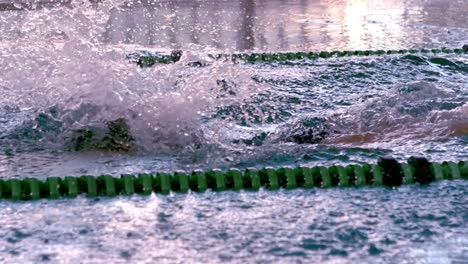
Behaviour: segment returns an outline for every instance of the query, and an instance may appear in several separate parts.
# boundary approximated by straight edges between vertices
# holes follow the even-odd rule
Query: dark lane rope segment
[[[43,181],[33,178],[0,180],[0,198],[16,200],[36,200],[42,198],[56,199],[62,197],[74,198],[85,193],[88,197],[142,194],[147,195],[152,193],[167,194],[171,193],[204,192],[210,189],[214,191],[241,190],[258,191],[261,187],[270,190],[304,188],[314,188],[376,186],[399,186],[403,184],[428,184],[434,181],[450,179],[463,179],[468,180],[468,161],[453,162],[431,163],[426,159],[411,157],[407,163],[400,163],[392,158],[381,158],[377,164],[372,164],[324,167],[285,167],[279,168],[247,169],[243,171],[236,169],[231,169],[227,171],[215,170],[206,172],[196,171],[190,173],[178,171],[173,174],[161,173],[151,174],[123,175],[119,177],[105,176],[56,177],[50,177]]]
[[[261,62],[284,61],[291,61],[305,59],[311,59],[339,57],[360,56],[393,55],[391,54],[430,54],[437,54],[441,53],[450,54],[468,54],[468,45],[466,45],[461,48],[453,49],[444,48],[438,49],[428,49],[392,50],[367,50],[345,51],[339,51],[305,52],[268,53],[244,53],[222,54],[209,54],[210,59],[219,60],[237,61],[240,60],[250,63]],[[127,55],[128,58],[133,58],[138,65],[142,67],[149,67],[155,64],[168,64],[177,62],[181,58],[183,51],[177,50],[169,54],[151,54],[139,55],[135,53]]]

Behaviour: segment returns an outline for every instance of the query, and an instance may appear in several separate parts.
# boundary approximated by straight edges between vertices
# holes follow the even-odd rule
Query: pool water
[[[0,0],[0,178],[11,178],[116,174],[163,172],[274,166],[311,166],[376,162],[379,157],[390,156],[402,161],[411,156],[423,156],[433,161],[468,160],[468,58],[466,54],[422,53],[250,63],[211,60],[208,54],[251,51],[258,52],[456,48],[468,43],[468,1],[462,1],[286,1],[241,0],[237,1],[41,1],[29,2]],[[0,261],[8,262],[83,262],[246,263],[292,262],[297,263],[465,263],[468,258],[467,199],[468,185],[463,181],[449,181],[420,186],[308,190],[177,194],[90,199],[83,197],[50,201],[26,202],[1,201]],[[181,49],[184,54],[178,63],[141,68],[127,58],[129,53],[168,52]]]
[[[429,186],[407,186],[396,189],[377,188],[244,192],[232,192],[144,197],[140,196],[99,199],[78,198],[73,200],[43,201],[31,203],[0,203],[3,215],[0,246],[2,259],[35,263],[42,261],[92,263],[100,262],[165,263],[217,263],[221,262],[250,263],[292,262],[299,263],[466,263],[467,253],[467,223],[468,215],[466,208],[468,184],[464,181],[437,182]]]

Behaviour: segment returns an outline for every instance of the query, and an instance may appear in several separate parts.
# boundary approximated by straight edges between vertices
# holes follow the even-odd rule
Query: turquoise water
[[[201,68],[186,67],[183,61],[178,64],[138,70],[144,75],[160,68],[164,71],[179,71],[186,76],[173,77],[174,89],[180,89],[184,94],[173,92],[166,94],[158,92],[157,98],[144,98],[149,94],[154,97],[150,88],[145,88],[143,96],[138,95],[138,87],[127,101],[121,104],[115,98],[98,102],[101,91],[93,91],[88,102],[82,102],[83,98],[74,95],[62,104],[54,104],[44,108],[21,110],[16,106],[5,106],[5,114],[1,117],[3,130],[0,143],[4,150],[0,175],[7,177],[39,177],[88,174],[92,175],[184,170],[240,167],[238,168],[290,165],[323,165],[371,162],[382,156],[391,156],[404,160],[410,156],[423,156],[435,161],[448,160],[467,160],[468,98],[467,82],[468,56],[456,54],[411,54],[337,58],[277,63],[234,64],[218,62],[213,65]],[[122,117],[127,120],[133,141],[128,142],[130,150],[115,148],[77,146],[76,140],[79,129],[89,129],[95,133],[106,133],[108,122]],[[197,89],[200,101],[190,99],[193,89]],[[213,72],[218,75],[216,80],[209,78]],[[180,100],[172,107],[173,100]],[[95,136],[100,140],[105,136]]]
[[[449,48],[459,48],[468,43],[468,2],[464,1],[330,1],[260,1],[244,0],[235,2],[201,1],[122,2],[118,1],[55,3],[0,3],[0,178],[10,178],[93,175],[222,168],[220,169],[274,166],[307,166],[372,162],[385,155],[404,160],[410,156],[423,156],[433,161],[468,159],[468,56],[463,54],[415,54],[350,57],[282,62],[235,63],[209,60],[208,53],[243,51],[275,51]],[[212,193],[144,197],[140,196],[29,202],[0,202],[1,213],[0,260],[7,262],[99,263],[103,262],[284,263],[465,263],[468,256],[466,200],[467,184],[462,181],[449,181],[423,186],[406,186],[392,189],[376,188]],[[179,63],[140,68],[125,57],[135,51],[168,51],[181,48],[185,53]],[[194,61],[205,66],[193,67]]]

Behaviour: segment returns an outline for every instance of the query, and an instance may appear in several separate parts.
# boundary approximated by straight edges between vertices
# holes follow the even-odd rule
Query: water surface
[[[350,57],[282,62],[237,63],[209,60],[208,53],[243,51],[267,52],[381,49],[459,48],[468,42],[468,1],[462,1],[259,1],[62,1],[2,1],[0,8],[0,178],[11,178],[92,175],[221,168],[279,166],[307,166],[375,162],[380,156],[392,156],[402,161],[413,154],[435,161],[468,159],[468,55],[437,53]],[[211,193],[163,196],[64,200],[27,203],[2,202],[0,257],[4,262],[129,262],[273,262],[308,263],[312,262],[421,263],[463,263],[467,256],[466,198],[467,186],[462,180],[392,189],[381,188]],[[108,149],[75,147],[77,133],[92,130],[104,137],[110,123],[124,118],[129,127],[129,146]],[[179,63],[141,68],[127,59],[127,54],[137,51],[166,52],[180,48],[185,52]],[[202,62],[204,67],[188,66],[193,61]]]

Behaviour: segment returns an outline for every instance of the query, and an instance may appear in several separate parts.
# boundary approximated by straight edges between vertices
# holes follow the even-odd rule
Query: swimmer
[[[324,117],[311,116],[295,120],[279,127],[277,131],[264,136],[261,144],[270,143],[289,142],[299,144],[360,144],[406,138],[416,139],[430,138],[434,140],[442,140],[447,138],[468,135],[468,104],[458,103],[449,103],[443,98],[453,98],[451,94],[444,91],[427,82],[413,82],[397,89],[383,100],[379,99],[370,102],[363,108],[358,108],[345,113],[335,114]],[[258,139],[258,135],[253,138]]]

